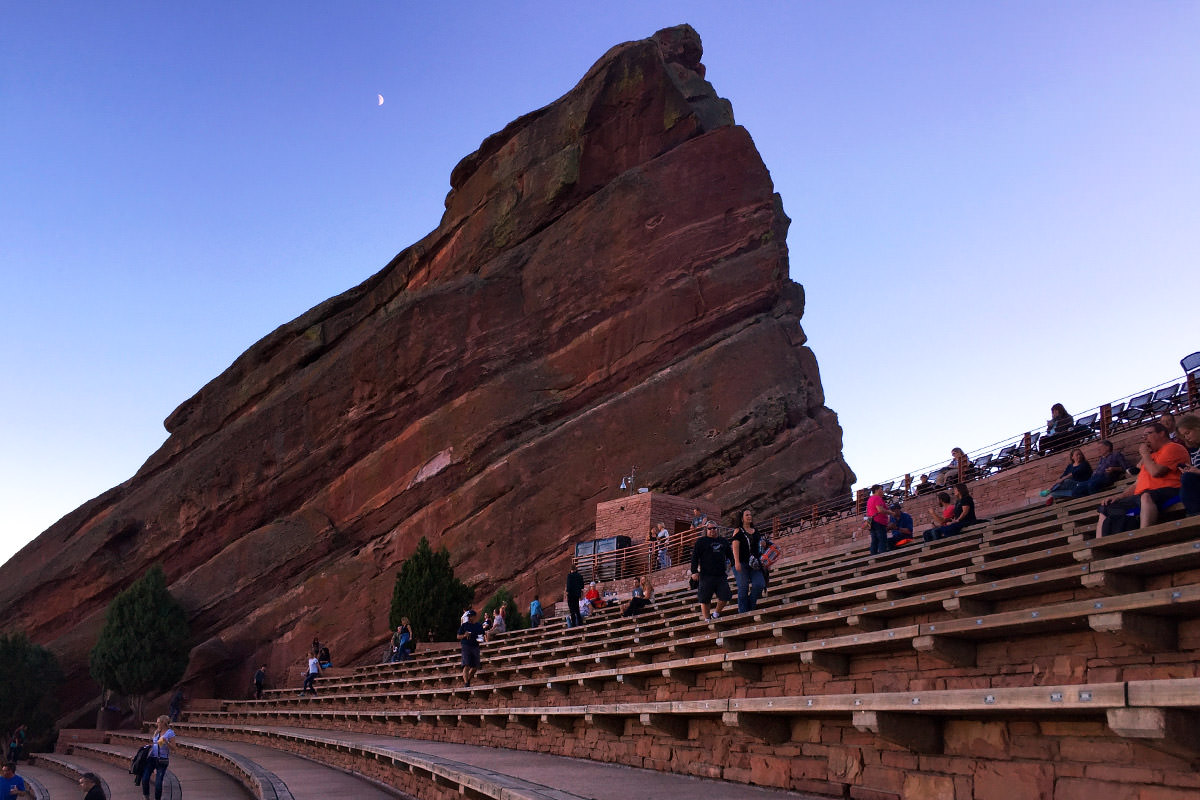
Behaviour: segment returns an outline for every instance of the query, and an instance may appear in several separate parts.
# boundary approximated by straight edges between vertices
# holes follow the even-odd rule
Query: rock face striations
[[[558,597],[571,541],[589,538],[596,502],[615,498],[620,477],[637,464],[640,484],[675,494],[705,496],[727,510],[749,503],[765,514],[846,491],[853,477],[841,457],[841,433],[834,414],[824,406],[817,365],[800,326],[804,290],[787,279],[786,216],[752,140],[705,78],[698,35],[685,25],[610,50],[565,97],[508,125],[455,167],[441,225],[361,285],[316,307],[258,342],[165,421],[170,437],[133,478],[67,515],[0,572],[0,607],[8,625],[57,650],[73,680],[69,703],[96,697],[85,667],[108,600],[155,561],[164,563],[172,590],[190,612],[198,644],[190,671],[223,694],[241,693],[254,663],[266,661],[281,682],[317,631],[343,663],[382,642],[394,572],[422,535],[451,552],[458,575],[484,592],[502,584]]]

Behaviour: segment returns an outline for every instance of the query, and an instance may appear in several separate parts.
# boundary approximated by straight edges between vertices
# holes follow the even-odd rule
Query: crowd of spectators
[[[1166,424],[1160,421],[1147,426],[1144,440],[1140,446],[1136,481],[1120,496],[1105,500],[1099,507],[1100,516],[1097,522],[1096,533],[1097,537],[1153,525],[1165,514],[1180,512],[1190,516],[1200,513],[1200,423],[1200,417],[1188,414],[1177,422],[1172,415]]]
[[[978,521],[977,510],[964,481],[975,477],[976,468],[961,447],[954,447],[948,464],[932,473],[920,474],[918,482],[896,492],[875,484],[868,491],[863,526],[869,537],[870,554],[886,552],[912,540],[896,530],[894,512],[904,513],[899,498],[937,493],[938,506],[929,514],[932,527],[924,532],[923,539],[930,541],[954,535]],[[1045,455],[1071,446],[1068,461],[1057,481],[1039,494],[1050,503],[1059,498],[1078,498],[1103,491],[1126,476],[1140,476],[1147,458],[1143,453],[1138,465],[1131,465],[1109,440],[1102,440],[1100,458],[1094,468],[1078,445],[1094,432],[1086,425],[1079,425],[1061,403],[1052,405],[1045,433],[1031,450]],[[1128,494],[1138,500],[1107,501],[1102,507],[1099,531],[1108,517],[1129,516],[1133,521],[1110,522],[1107,529],[1124,529],[1132,524],[1153,524],[1163,511],[1183,510],[1192,515],[1200,504],[1200,472],[1195,465],[1168,469],[1160,476],[1160,468],[1152,467],[1150,477],[1140,477]],[[1177,421],[1168,410],[1147,430],[1177,444],[1186,445],[1187,456],[1200,464],[1197,448],[1200,443],[1200,417],[1190,414]],[[1181,458],[1181,451],[1171,449],[1172,460]],[[1158,446],[1150,446],[1152,452],[1158,452]]]
[[[1109,440],[1100,441],[1101,455],[1094,468],[1080,447],[1072,448],[1061,476],[1042,496],[1052,499],[1082,497],[1105,489],[1128,474],[1137,478],[1123,495],[1106,500],[1099,508],[1098,536],[1153,524],[1166,512],[1181,510],[1188,514],[1200,514],[1200,417],[1188,414],[1177,421],[1169,415],[1147,426],[1137,465],[1131,465]],[[732,569],[739,614],[754,610],[769,581],[768,549],[775,549],[754,523],[753,511],[745,509],[734,518],[729,537],[709,518],[693,508],[692,525],[703,533],[691,549],[690,576],[702,620],[717,619],[734,597],[728,578]],[[979,521],[976,505],[966,484],[960,481],[943,488],[951,477],[962,474],[968,461],[962,448],[953,448],[951,462],[932,479],[924,473],[912,490],[913,497],[936,492],[938,505],[932,509],[922,539],[927,542],[955,536]],[[595,581],[588,584],[574,567],[566,579],[567,627],[581,626],[591,611],[616,603],[623,617],[637,616],[652,607],[655,591],[647,574],[632,581],[626,601],[606,598]],[[890,503],[881,484],[871,487],[863,523],[870,533],[870,553],[883,553],[915,541],[913,518],[895,498]],[[479,623],[474,609],[464,611],[457,635],[462,647],[463,682],[467,687],[480,667],[480,645],[507,631],[503,605]],[[1074,432],[1074,421],[1061,404],[1054,404],[1047,434],[1052,447]],[[666,525],[660,522],[650,530],[651,567],[669,565]],[[407,659],[413,633],[405,618],[391,641],[392,660]],[[544,616],[539,597],[530,602],[530,624],[537,628]],[[305,684],[306,691],[323,665],[313,656]]]

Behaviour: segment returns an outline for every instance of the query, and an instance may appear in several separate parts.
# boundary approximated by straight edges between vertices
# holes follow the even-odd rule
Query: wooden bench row
[[[423,786],[447,788],[458,795],[471,799],[492,798],[496,800],[585,800],[583,796],[547,787],[481,767],[404,749],[400,741],[393,744],[367,744],[351,742],[337,736],[337,731],[290,731],[258,726],[231,726],[182,722],[173,725],[182,734],[206,740],[195,744],[218,752],[221,748],[207,737],[248,741],[306,756],[320,763],[344,767],[343,760],[347,757],[369,763],[371,767],[354,770],[365,775],[378,775],[381,769],[391,773],[387,783],[413,794]]]
[[[692,719],[711,718],[754,739],[775,745],[790,740],[796,719],[848,719],[854,727],[911,750],[926,753],[942,753],[942,723],[948,719],[1092,718],[1104,719],[1115,735],[1136,738],[1171,752],[1200,753],[1200,678],[1188,678],[1073,685],[767,697],[748,697],[686,701],[448,709],[432,711],[409,709],[365,711],[263,710],[254,715],[255,721],[332,728],[351,724],[403,729],[423,725],[537,729],[543,726],[574,733],[578,726],[591,727],[617,738],[636,734],[635,726],[653,734],[687,740]],[[179,726],[185,731],[224,733],[251,732],[271,735],[272,729],[255,724],[190,721]]]
[[[226,712],[197,712],[189,714],[188,720],[247,718],[265,710],[310,709],[317,713],[324,707],[388,706],[403,702],[414,711],[456,703],[468,704],[490,696],[507,700],[544,696],[550,704],[571,696],[586,702],[610,686],[645,691],[649,679],[660,677],[669,683],[694,686],[700,673],[727,672],[750,684],[760,680],[763,665],[779,662],[797,663],[838,675],[848,674],[853,656],[913,650],[947,664],[963,667],[976,666],[978,643],[1024,636],[1085,629],[1112,638],[1135,653],[1159,654],[1176,652],[1178,621],[1194,618],[1200,606],[1200,583],[1117,596],[1042,605],[1032,608],[841,636],[739,649],[739,639],[722,637],[716,641],[726,650],[695,656],[682,644],[665,660],[626,664],[620,667],[570,671],[546,676],[530,676],[520,680],[423,692],[364,694],[314,698],[298,704],[230,704]]]
[[[1021,574],[1022,570],[1088,559],[1107,550],[1077,536],[1071,544],[1034,549],[1042,542],[1019,541],[1006,546],[963,553],[955,561],[941,564],[941,572],[928,571],[911,577],[901,574],[889,584],[888,597],[899,597],[907,590],[918,588],[922,591],[974,582],[994,574]],[[685,600],[679,600],[671,607],[661,602],[654,612],[601,629],[588,626],[574,637],[565,640],[573,654],[620,647],[625,641],[640,642],[653,637],[656,630],[665,636],[677,635],[683,620],[690,614]],[[860,580],[871,585],[844,592],[845,585],[807,589],[793,585],[773,588],[771,598],[764,600],[757,614],[766,615],[775,607],[777,616],[797,613],[796,603],[808,598],[810,610],[823,611],[859,602],[865,596],[879,593],[880,576],[868,576]],[[541,642],[537,647],[506,642],[499,647],[488,646],[485,653],[493,669],[509,662],[542,662],[560,647],[561,639]],[[415,673],[439,667],[448,672],[456,671],[456,653],[446,653],[421,661],[415,661],[393,672]],[[381,677],[372,680],[352,675],[333,680],[317,681],[320,686],[337,689],[357,686],[376,687],[392,679]],[[1159,531],[1155,536],[1178,538],[1197,535],[1195,530],[1171,529]],[[286,690],[278,690],[267,697],[282,697]],[[1021,550],[1020,555],[1008,555],[1012,550]],[[377,670],[366,674],[380,675]]]
[[[919,612],[942,611],[954,617],[969,617],[975,633],[968,638],[991,635],[990,631],[1003,630],[1006,635],[1013,630],[1007,617],[994,611],[992,606],[1002,599],[1067,587],[1087,588],[1101,594],[1134,596],[1133,603],[1180,604],[1182,595],[1172,601],[1159,592],[1136,592],[1144,575],[1200,564],[1200,540],[1181,541],[1089,562],[1097,554],[1115,552],[1156,541],[1171,541],[1183,532],[1195,532],[1195,521],[1165,523],[1155,529],[1128,533],[1075,551],[1076,565],[1017,577],[972,584],[899,598],[895,588],[877,590],[877,601],[848,609],[806,614],[801,601],[748,615],[737,615],[710,623],[686,623],[673,627],[657,624],[646,632],[644,644],[635,636],[632,644],[582,656],[605,668],[627,667],[635,672],[658,659],[676,659],[707,647],[745,651],[740,659],[773,658],[778,649],[759,654],[753,643],[760,639],[778,639],[795,652],[839,648],[842,642],[901,641],[921,636],[963,637],[951,620],[920,623],[916,634],[912,625],[888,629],[890,619]],[[229,702],[228,709],[274,703],[319,703],[354,697],[393,697],[457,681],[457,666],[453,664],[401,679],[344,682],[339,690],[312,698]],[[521,660],[514,663],[487,663],[489,684],[526,683],[533,674],[576,674],[581,656]],[[824,634],[836,625],[851,626],[860,632],[846,636]],[[1061,606],[1073,618],[1080,616],[1085,605]],[[1051,614],[1042,618],[1042,626],[1026,624],[1028,630],[1044,627]],[[1120,605],[1115,599],[1101,604],[1110,608]],[[1032,608],[1034,613],[1047,614],[1040,606]],[[471,688],[480,692],[488,685]]]
[[[943,568],[941,564],[926,565],[927,561],[946,558],[954,551],[975,553],[995,547],[1006,541],[1028,539],[1030,535],[1011,525],[1002,532],[994,532],[986,522],[954,539],[927,545],[920,545],[876,556],[851,556],[825,553],[812,557],[787,560],[772,573],[777,591],[794,589],[789,578],[794,576],[819,593],[827,591],[832,586],[835,592],[845,591],[850,581],[877,583],[889,579],[901,563],[907,566],[907,574],[912,575]],[[535,642],[543,649],[568,642],[574,648],[589,638],[610,637],[629,623],[603,609],[582,630],[567,631],[562,627],[508,633],[490,648],[493,657],[505,657],[510,651],[528,653]],[[1063,526],[1073,524],[1075,529],[1084,529],[1074,519],[1087,516],[1089,525],[1094,522],[1096,498],[1086,498],[1073,506],[1050,509],[1035,509],[1023,512],[1022,517],[1037,520],[1051,533],[1061,530]],[[427,663],[419,656],[415,661],[400,665],[382,664],[356,668],[361,675],[381,676],[396,675]],[[677,590],[661,593],[656,604],[660,608],[688,607],[695,605],[690,590]],[[1011,541],[1013,548],[1029,547],[1019,541]],[[453,656],[442,655],[443,662],[449,663]]]

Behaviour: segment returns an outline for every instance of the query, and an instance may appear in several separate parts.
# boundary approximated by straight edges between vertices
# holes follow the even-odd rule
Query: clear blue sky
[[[829,406],[841,415],[847,461],[867,483],[946,458],[954,444],[970,449],[1041,424],[1052,401],[1076,411],[1177,375],[1179,357],[1200,347],[1195,301],[1200,285],[1200,2],[783,2],[589,3],[17,2],[9,0],[0,27],[0,331],[0,560],[84,501],[130,477],[165,438],[162,419],[263,335],[316,304],[357,284],[438,224],[451,167],[509,121],[562,95],[611,46],[686,21],[701,33],[709,77],[754,137],[791,217],[791,276],[807,289],[806,330],[820,363]]]

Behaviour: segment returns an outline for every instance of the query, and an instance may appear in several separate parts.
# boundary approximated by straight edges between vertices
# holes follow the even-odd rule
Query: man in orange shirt
[[[1180,466],[1189,462],[1188,452],[1183,446],[1171,441],[1165,427],[1157,422],[1148,427],[1144,442],[1139,448],[1140,459],[1139,463],[1140,471],[1133,487],[1120,497],[1107,500],[1099,507],[1100,515],[1096,531],[1097,537],[1112,533],[1117,533],[1133,527],[1128,517],[1140,513],[1140,527],[1144,528],[1156,523],[1161,512],[1181,503],[1180,496],[1181,475]]]

